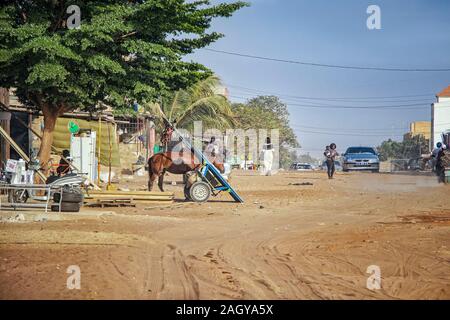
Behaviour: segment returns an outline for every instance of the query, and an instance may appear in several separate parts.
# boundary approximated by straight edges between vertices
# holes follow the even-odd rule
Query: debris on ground
[[[303,182],[301,183],[289,183],[289,185],[300,186],[311,186],[314,184],[310,182]]]
[[[21,222],[26,220],[24,215],[22,214],[16,214],[18,215],[7,217],[1,217],[0,220],[2,222],[10,223],[14,223]]]

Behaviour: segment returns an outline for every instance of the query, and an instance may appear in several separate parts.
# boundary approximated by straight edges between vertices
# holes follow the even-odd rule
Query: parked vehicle
[[[314,169],[312,165],[308,163],[294,163],[290,166],[290,170],[301,171],[313,171]]]
[[[342,157],[343,163],[343,172],[352,171],[366,171],[379,172],[380,164],[379,156],[375,149],[371,147],[349,147]]]

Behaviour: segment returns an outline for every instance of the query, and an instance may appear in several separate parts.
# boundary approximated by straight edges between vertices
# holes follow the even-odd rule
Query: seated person
[[[64,175],[70,172],[70,165],[68,161],[70,161],[70,154],[69,150],[63,150],[63,153],[56,171],[57,171],[57,175],[60,176]]]

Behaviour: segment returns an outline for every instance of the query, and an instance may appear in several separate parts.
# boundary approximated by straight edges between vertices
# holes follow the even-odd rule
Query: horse
[[[195,163],[193,153],[187,154],[182,151],[180,152],[170,152],[158,153],[152,156],[148,161],[149,172],[148,191],[151,191],[153,187],[154,182],[158,177],[158,186],[161,191],[164,192],[163,185],[164,179],[164,175],[167,171],[173,174],[186,174],[187,172],[197,170],[201,165],[201,163]],[[225,170],[223,163],[218,161],[217,157],[213,157],[210,161],[222,174]]]

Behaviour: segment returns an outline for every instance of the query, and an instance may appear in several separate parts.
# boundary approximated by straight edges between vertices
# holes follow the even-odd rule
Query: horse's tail
[[[164,164],[165,160],[164,154],[160,153],[153,155],[148,161],[149,175],[155,174],[159,176],[164,169],[165,163]]]
[[[148,163],[148,170],[149,174],[151,174],[155,172],[155,163],[157,159],[157,154],[153,155],[153,156],[149,158]]]

